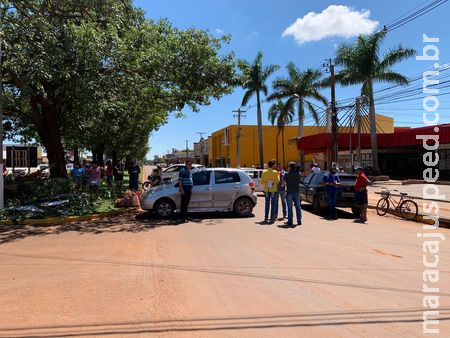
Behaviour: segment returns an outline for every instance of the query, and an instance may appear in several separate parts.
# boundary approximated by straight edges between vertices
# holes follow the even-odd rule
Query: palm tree
[[[285,151],[284,130],[286,125],[292,122],[295,112],[293,108],[288,109],[281,99],[280,99],[270,107],[268,112],[268,116],[270,121],[272,125],[277,125],[278,131],[276,141],[276,158],[278,163],[279,145],[279,137],[281,133],[282,139],[282,156],[283,162],[282,160],[283,165],[286,165],[285,156]]]
[[[368,36],[360,35],[354,44],[342,43],[337,50],[337,56],[335,60],[336,65],[344,67],[336,76],[336,81],[344,85],[351,85],[362,84],[361,90],[361,94],[369,105],[369,115],[372,153],[373,169],[374,173],[379,173],[378,157],[377,134],[375,110],[375,104],[373,94],[373,86],[374,82],[379,82],[401,84],[408,84],[408,79],[401,74],[393,71],[391,67],[395,64],[399,62],[415,55],[415,50],[410,48],[406,48],[399,46],[391,50],[381,57],[380,52],[380,46],[386,34],[382,32]]]
[[[288,78],[281,78],[274,80],[273,85],[274,93],[269,96],[267,100],[283,99],[287,99],[286,104],[286,109],[289,110],[294,109],[297,104],[299,127],[298,137],[300,138],[304,136],[304,126],[305,108],[308,110],[318,125],[319,119],[319,114],[312,100],[318,101],[325,105],[329,104],[327,100],[319,91],[323,84],[321,83],[322,75],[321,71],[309,68],[302,72],[295,64],[291,62],[286,67],[288,74]],[[304,167],[305,159],[304,151],[300,150],[300,158],[301,166]]]
[[[245,61],[240,61],[239,67],[242,72],[242,87],[246,90],[241,105],[243,106],[247,105],[251,98],[256,94],[257,104],[257,116],[258,132],[259,154],[259,162],[261,166],[264,164],[263,139],[262,130],[262,121],[261,100],[260,96],[262,91],[266,97],[268,94],[268,89],[266,82],[270,75],[274,73],[280,66],[270,64],[267,66],[263,66],[262,62],[263,52],[259,52],[251,65]]]

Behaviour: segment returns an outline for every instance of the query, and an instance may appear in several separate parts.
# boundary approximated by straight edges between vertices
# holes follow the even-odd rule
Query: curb
[[[432,219],[425,219],[424,217],[429,215],[418,214],[415,220],[413,221],[415,222],[432,225],[435,223]],[[439,217],[439,228],[443,228],[450,229],[450,219],[448,218]],[[400,214],[396,211],[392,209],[389,209],[387,213],[401,218]],[[368,209],[372,209],[376,210],[376,205],[372,205],[368,204]]]
[[[424,180],[420,180],[410,179],[408,180],[406,180],[402,181],[402,185],[423,184],[427,184],[431,183]],[[450,181],[435,181],[437,182],[433,182],[433,184],[440,185],[450,185]]]
[[[52,225],[61,223],[72,222],[86,221],[95,220],[121,215],[132,213],[139,211],[139,207],[129,207],[131,208],[126,208],[122,210],[111,211],[111,212],[100,214],[95,214],[79,216],[58,217],[43,219],[27,219],[21,222],[15,223],[11,221],[4,221],[0,222],[0,225]]]

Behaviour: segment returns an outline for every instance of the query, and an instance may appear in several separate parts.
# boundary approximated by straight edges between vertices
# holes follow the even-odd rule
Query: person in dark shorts
[[[364,223],[367,221],[368,194],[367,187],[369,183],[368,179],[364,173],[363,167],[356,168],[357,177],[354,188],[355,190],[355,197],[356,203],[359,207],[360,211],[360,215],[359,222]]]
[[[113,184],[112,186],[113,178],[113,167],[111,161],[108,160],[106,163],[105,172],[106,181],[107,181],[108,190],[112,191],[113,189]]]
[[[122,189],[124,174],[124,166],[122,162],[121,161],[117,161],[116,165],[114,166],[113,173],[116,190],[116,195],[119,196],[122,194]]]
[[[181,196],[181,204],[180,208],[181,214],[181,222],[188,222],[188,207],[190,202],[193,186],[193,182],[192,175],[191,171],[193,162],[187,159],[185,168],[180,170],[179,175],[179,188]]]

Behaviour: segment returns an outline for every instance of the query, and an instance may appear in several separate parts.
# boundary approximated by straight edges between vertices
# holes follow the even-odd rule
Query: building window
[[[439,153],[439,170],[446,171],[450,171],[450,149],[446,149],[448,150],[440,150]]]
[[[224,184],[229,183],[240,182],[240,177],[238,173],[237,172],[227,171],[215,171],[215,183],[218,184]]]
[[[28,165],[28,160],[27,162],[28,157],[27,154],[28,156],[27,150],[13,150],[12,153],[12,163],[13,167],[27,167]]]

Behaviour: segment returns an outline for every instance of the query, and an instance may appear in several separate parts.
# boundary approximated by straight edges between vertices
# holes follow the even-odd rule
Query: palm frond
[[[255,93],[255,91],[251,89],[250,89],[246,91],[242,100],[241,106],[246,106],[252,97]]]
[[[395,64],[407,59],[415,55],[416,53],[415,49],[409,48],[403,48],[400,44],[399,46],[395,48],[390,50],[387,54],[385,54],[380,63],[379,66],[380,69],[386,69],[390,67]]]

